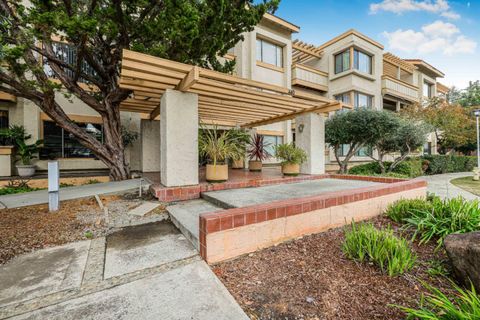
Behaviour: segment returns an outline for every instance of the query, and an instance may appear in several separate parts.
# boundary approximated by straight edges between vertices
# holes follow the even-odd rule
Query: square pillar
[[[295,142],[296,146],[304,150],[307,154],[307,161],[301,165],[300,172],[303,174],[325,174],[325,116],[314,113],[306,113],[296,117],[296,123]]]
[[[198,115],[198,95],[193,93],[186,93],[174,90],[167,89],[161,98],[160,107],[160,161],[161,183],[166,187],[178,186],[195,185],[199,183],[198,176],[198,124],[199,120]]]

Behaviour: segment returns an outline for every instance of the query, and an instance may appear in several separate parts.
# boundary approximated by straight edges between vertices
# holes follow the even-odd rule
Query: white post
[[[59,209],[59,166],[58,161],[48,161],[48,186],[49,208],[50,212],[58,211]]]
[[[307,153],[307,161],[301,165],[300,171],[304,174],[321,174],[325,173],[325,116],[314,113],[306,113],[296,117],[296,124],[295,141],[296,145]]]
[[[161,182],[165,187],[194,185],[198,184],[198,123],[199,119],[198,114],[198,95],[193,93],[186,93],[174,90],[167,89],[161,98],[160,107],[160,166]]]

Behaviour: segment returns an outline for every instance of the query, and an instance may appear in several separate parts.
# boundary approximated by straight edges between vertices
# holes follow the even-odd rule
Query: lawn
[[[450,181],[452,184],[460,188],[478,196],[480,196],[480,181],[474,181],[471,176],[466,176],[468,177],[463,177],[454,179]]]

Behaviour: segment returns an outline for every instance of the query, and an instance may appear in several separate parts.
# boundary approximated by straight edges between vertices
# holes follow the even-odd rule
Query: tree
[[[326,121],[325,134],[325,140],[334,150],[336,160],[340,168],[339,173],[346,173],[348,170],[348,163],[352,157],[356,154],[358,150],[365,146],[372,145],[379,139],[387,134],[396,123],[388,111],[378,111],[367,108],[359,108],[352,111],[337,113]],[[339,151],[342,145],[348,145],[348,152],[342,160],[339,154]]]
[[[449,101],[453,104],[459,104],[464,107],[469,107],[480,106],[480,81],[478,80],[476,81],[470,81],[468,87],[463,90],[456,90],[449,94]]]
[[[410,106],[402,110],[402,114],[408,118],[416,121],[418,120],[423,121],[432,128],[439,146],[439,153],[446,153],[453,149],[458,150],[463,146],[470,143],[475,140],[475,124],[471,108],[461,106],[457,104],[453,105],[442,99],[438,98],[431,98],[425,105],[417,104]]]
[[[114,181],[129,178],[129,168],[124,154],[119,105],[130,95],[131,91],[120,88],[118,80],[123,49],[131,49],[160,57],[226,72],[233,70],[234,62],[220,63],[216,56],[222,56],[239,41],[243,40],[242,33],[252,30],[266,12],[276,9],[279,0],[265,0],[257,5],[251,0],[236,1],[230,0],[155,0],[150,1],[90,0],[67,1],[53,0],[30,0],[28,6],[23,5],[24,1],[16,0],[0,0],[0,90],[32,101],[56,123],[71,134],[83,145],[88,148],[110,168],[110,176]],[[55,95],[60,91],[67,95],[72,95],[100,114],[103,123],[104,137],[103,144],[84,131],[69,118],[57,101]],[[68,62],[64,57],[71,49],[77,58]],[[68,43],[69,47],[55,42],[54,38]],[[44,67],[44,62],[48,62],[48,67]],[[52,76],[58,81],[51,81]]]
[[[430,131],[429,127],[420,121],[411,121],[401,118],[396,114],[391,113],[390,117],[391,129],[384,135],[375,141],[371,142],[370,147],[375,148],[376,150],[376,155],[371,156],[379,165],[382,173],[391,172],[415,150],[421,147],[426,141],[427,135]],[[398,154],[387,169],[384,163],[384,157],[389,154]]]

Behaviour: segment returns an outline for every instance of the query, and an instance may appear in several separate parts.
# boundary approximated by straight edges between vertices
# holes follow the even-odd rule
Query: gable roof
[[[428,63],[421,59],[403,59],[415,65],[421,71],[428,75],[435,77],[439,77],[443,78],[445,75],[443,72],[434,67]]]
[[[322,49],[331,45],[336,42],[341,40],[351,35],[354,35],[362,39],[383,50],[384,46],[378,42],[370,38],[354,29],[351,29],[334,38],[326,42],[317,48]]]

